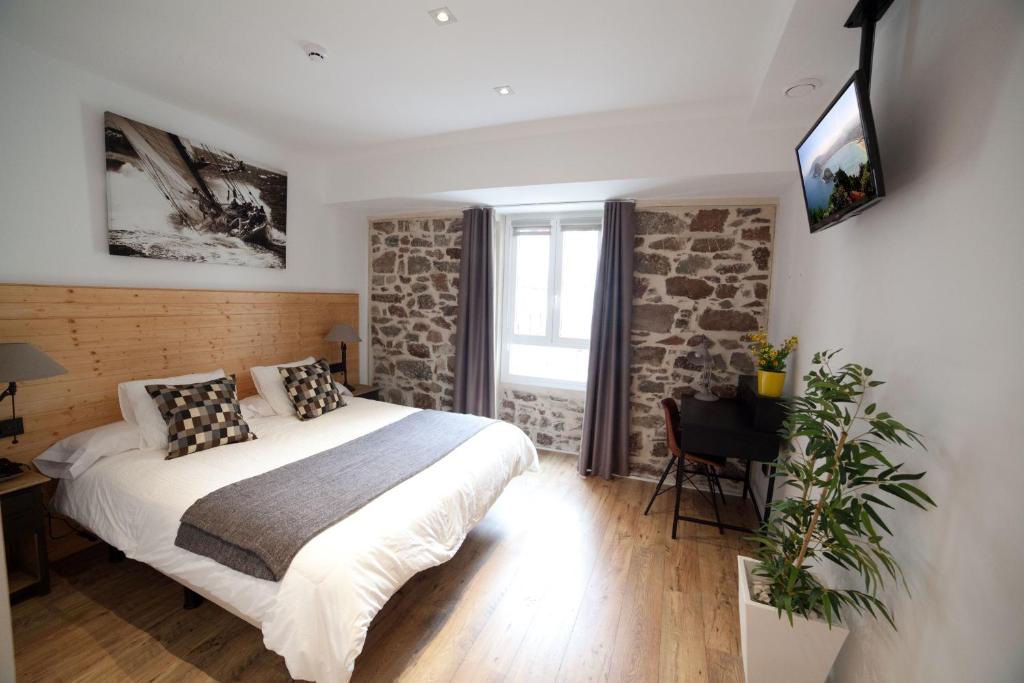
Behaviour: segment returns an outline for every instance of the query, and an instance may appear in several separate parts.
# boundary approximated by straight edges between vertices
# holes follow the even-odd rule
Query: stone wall
[[[538,447],[568,453],[578,454],[581,444],[585,398],[583,392],[561,391],[544,388],[515,388],[500,386],[499,391],[498,417],[502,420],[515,424],[521,428]]]
[[[653,208],[638,211],[634,263],[631,464],[632,474],[656,477],[665,466],[666,451],[663,414],[658,402],[665,397],[692,394],[699,379],[699,367],[690,361],[687,354],[707,339],[715,362],[713,391],[720,396],[733,396],[738,375],[753,373],[754,367],[741,336],[767,326],[772,234],[775,206],[696,208],[681,207]]]
[[[775,206],[737,207],[669,207],[638,210],[634,275],[631,461],[632,474],[647,477],[660,475],[667,455],[660,399],[694,393],[699,371],[686,355],[707,338],[715,361],[715,393],[731,396],[739,374],[755,370],[741,338],[745,333],[766,327]],[[446,410],[452,408],[455,329],[461,237],[461,217],[378,220],[371,223],[370,341],[373,377],[388,402]],[[499,387],[498,418],[517,424],[542,448],[577,453],[581,443],[584,395],[547,389]]]
[[[369,319],[373,380],[381,389],[382,397],[390,402],[424,408],[450,410],[453,404],[455,339],[462,222],[461,217],[373,221],[370,225],[370,298]]]

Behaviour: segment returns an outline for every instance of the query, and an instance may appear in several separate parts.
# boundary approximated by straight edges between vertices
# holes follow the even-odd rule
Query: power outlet
[[[24,434],[23,418],[14,418],[0,421],[0,438],[13,437]]]

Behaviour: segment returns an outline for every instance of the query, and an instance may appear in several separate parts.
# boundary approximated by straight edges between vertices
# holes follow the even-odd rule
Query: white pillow
[[[40,472],[52,478],[74,479],[102,457],[123,453],[140,447],[138,428],[128,422],[120,421],[80,432],[61,440],[39,455],[33,462]]]
[[[271,417],[276,415],[275,411],[263,397],[256,395],[240,400],[240,404],[243,419],[248,421],[254,418],[263,417]]]
[[[278,369],[280,367],[294,367],[316,363],[316,358],[310,356],[302,360],[270,366],[254,366],[249,369],[257,391],[267,402],[277,415],[287,416],[295,414],[294,406],[287,393],[283,379]]]
[[[140,435],[139,448],[166,448],[168,439],[168,429],[167,424],[152,398],[145,389],[146,384],[189,384],[214,380],[227,376],[223,369],[217,369],[209,372],[162,378],[146,379],[120,383],[118,387],[118,397],[122,415],[127,422],[136,426]]]

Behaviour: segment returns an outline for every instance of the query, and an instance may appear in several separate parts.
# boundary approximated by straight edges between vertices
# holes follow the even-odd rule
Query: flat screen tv
[[[875,132],[866,83],[861,71],[856,71],[796,149],[810,229],[812,233],[832,226],[862,211],[880,200],[884,195],[884,187]]]

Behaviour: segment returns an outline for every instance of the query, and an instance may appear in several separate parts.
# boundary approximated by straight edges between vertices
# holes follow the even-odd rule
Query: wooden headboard
[[[291,361],[310,355],[338,361],[339,346],[322,340],[332,325],[344,321],[359,329],[358,295],[349,293],[268,292],[49,286],[0,284],[0,342],[30,342],[65,366],[67,374],[49,379],[18,382],[17,414],[24,419],[25,432],[15,446],[9,438],[0,441],[0,456],[26,463],[61,438],[89,428],[121,419],[116,390],[117,384],[127,380],[178,375],[220,368],[237,376],[239,398],[255,393],[249,367]],[[350,377],[358,379],[358,345],[351,344],[347,355]],[[10,417],[10,399],[0,402],[0,420]]]

